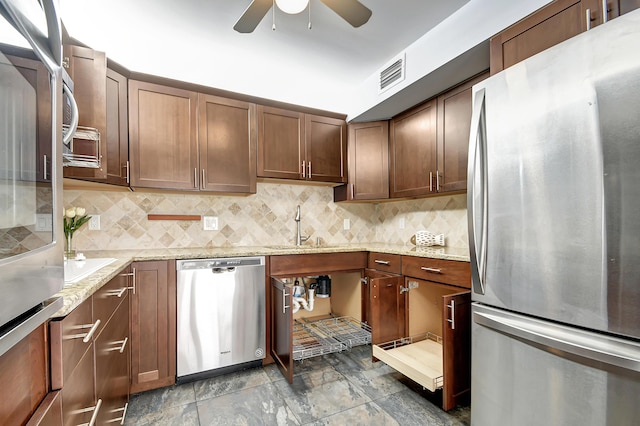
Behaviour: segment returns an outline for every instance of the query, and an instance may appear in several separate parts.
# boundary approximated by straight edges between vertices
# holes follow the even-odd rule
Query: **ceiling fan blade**
[[[253,0],[233,27],[237,32],[244,33],[250,33],[254,31],[257,26],[261,21],[272,6],[273,4],[273,0]]]
[[[323,3],[344,19],[354,27],[359,27],[367,22],[372,15],[372,11],[357,0],[321,0]]]

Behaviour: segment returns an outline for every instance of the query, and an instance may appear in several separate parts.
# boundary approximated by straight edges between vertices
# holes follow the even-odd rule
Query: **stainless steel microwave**
[[[62,122],[63,100],[61,28],[56,0],[0,0],[0,292],[2,299],[0,306],[0,355],[45,321],[62,306],[62,298],[51,297],[64,287],[63,267],[62,190]]]

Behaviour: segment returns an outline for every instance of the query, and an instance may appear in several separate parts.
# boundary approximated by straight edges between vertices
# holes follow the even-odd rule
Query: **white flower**
[[[86,209],[81,207],[77,207],[76,210],[76,214],[79,216],[84,216],[86,212]]]
[[[72,208],[67,209],[65,213],[65,216],[68,218],[74,218],[76,215],[76,210],[74,207],[70,207]]]

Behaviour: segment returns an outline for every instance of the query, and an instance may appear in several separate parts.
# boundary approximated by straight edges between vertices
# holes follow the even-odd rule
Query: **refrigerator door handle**
[[[498,332],[515,338],[552,354],[583,363],[602,363],[615,367],[640,372],[640,344],[632,341],[600,334],[520,315],[473,303],[473,322]]]
[[[487,201],[486,132],[485,103],[485,88],[476,91],[474,99],[469,147],[468,174],[468,221],[473,290],[478,294],[485,294],[486,258],[487,225],[488,219],[487,211],[488,207]],[[476,215],[480,220],[476,227]]]

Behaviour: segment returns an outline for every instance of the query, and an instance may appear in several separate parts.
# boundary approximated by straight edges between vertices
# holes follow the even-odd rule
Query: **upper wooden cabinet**
[[[53,167],[52,158],[52,147],[50,134],[52,125],[51,118],[51,96],[49,78],[49,73],[41,61],[27,58],[10,55],[6,55],[6,57],[36,91],[36,99],[38,100],[35,111],[37,123],[37,137],[35,166],[36,168],[36,180],[42,182],[51,182],[51,171]]]
[[[131,80],[129,84],[129,106],[131,186],[149,188],[254,193],[256,189],[255,154],[256,135],[255,126],[255,106],[249,103],[196,93],[191,91],[145,82]]]
[[[315,115],[305,114],[305,144],[307,179],[314,181],[333,182],[347,182],[347,143],[346,122],[343,120]],[[303,178],[305,174],[303,170]]]
[[[198,137],[200,157],[200,189],[206,191],[218,191],[244,193],[256,193],[256,143],[257,139],[256,124],[256,108],[255,104],[218,97],[210,95],[198,94],[199,120],[199,130]]]
[[[563,41],[603,23],[620,15],[640,7],[640,0],[610,0],[606,1],[607,11],[603,12],[603,0],[556,0],[492,37],[490,43],[490,72],[494,74]]]
[[[346,182],[346,156],[347,152],[346,139],[346,124],[344,120],[308,114],[259,105],[258,110],[258,176],[263,177],[331,182]]]
[[[389,198],[389,122],[385,121],[349,124],[348,129],[348,184],[334,188],[334,201],[361,200],[373,200]]]
[[[107,68],[106,77],[106,127],[107,133],[104,139],[106,146],[107,153],[106,168],[107,172],[106,183],[124,186],[129,186],[129,154],[128,121],[127,82],[126,77],[111,69]]]
[[[392,119],[390,126],[390,197],[395,198],[434,195],[441,193],[454,193],[466,191],[468,147],[472,112],[472,86],[487,77],[486,72],[443,93],[437,97]]]
[[[396,198],[425,195],[433,193],[433,176],[436,171],[437,107],[436,99],[433,99],[392,119],[390,125],[390,197]]]
[[[99,132],[100,136],[99,152],[96,153],[94,143],[80,139],[74,139],[74,154],[99,155],[101,160],[100,168],[64,167],[64,177],[83,178],[91,180],[97,179],[104,181],[107,177],[107,124],[106,112],[107,108],[106,91],[106,56],[104,52],[99,52],[85,47],[66,45],[63,48],[64,65],[74,84],[73,94],[78,106],[79,117],[78,126],[93,128]]]
[[[472,110],[472,86],[489,76],[487,72],[437,97],[437,167],[435,173],[435,191],[439,193],[465,191],[467,187],[468,150]]]
[[[129,87],[130,185],[134,187],[169,189],[184,189],[197,190],[199,186],[197,139],[197,94],[190,91],[139,81],[130,80]]]

